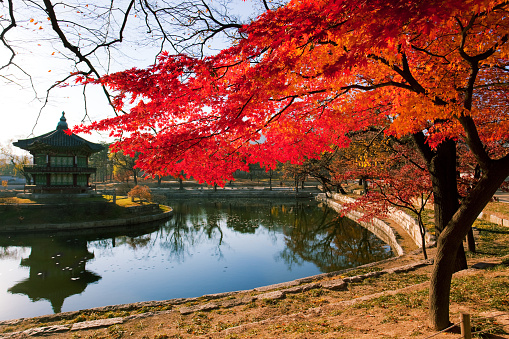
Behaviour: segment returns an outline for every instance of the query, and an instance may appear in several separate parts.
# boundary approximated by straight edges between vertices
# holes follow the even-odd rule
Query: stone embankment
[[[501,226],[508,227],[509,227],[509,220],[497,216],[486,212],[481,212],[479,216],[478,215],[478,219],[486,220],[490,222]]]
[[[34,232],[41,231],[61,231],[77,229],[81,230],[86,229],[136,225],[161,220],[168,219],[173,215],[173,211],[160,212],[159,204],[149,204],[149,205],[126,207],[126,210],[132,214],[147,213],[154,213],[148,215],[138,216],[134,216],[127,218],[122,218],[102,220],[82,222],[48,223],[33,224],[25,223],[20,220],[19,224],[15,224],[5,225],[0,222],[0,233],[23,232],[30,231]],[[9,208],[25,209],[26,210],[30,209],[34,210],[48,208],[48,205],[40,204],[20,204],[16,205],[6,205],[0,206],[4,209]],[[51,209],[65,208],[67,205],[51,205]],[[76,203],[73,207],[79,207]]]
[[[362,212],[354,211],[350,211],[345,215],[349,218],[358,222],[362,226],[366,228],[385,242],[390,245],[396,255],[398,256],[403,254],[403,250],[397,240],[396,234],[392,228],[380,219],[374,218],[370,221],[361,221],[364,214]],[[418,222],[413,218],[402,211],[394,208],[388,212],[388,218],[392,220],[405,230],[419,248],[422,248],[422,239]],[[330,198],[324,193],[317,195],[317,200],[324,202],[339,213],[342,213],[344,208],[343,205],[353,203],[356,199],[337,193],[332,194]],[[426,232],[425,237],[426,247],[434,244],[435,240],[434,236]]]
[[[314,198],[320,191],[315,187],[296,190],[291,187],[274,187],[270,189],[267,187],[242,187],[232,188],[228,187],[213,189],[215,188],[201,188],[185,189],[181,190],[177,189],[159,188],[152,188],[151,190],[153,194],[164,195],[167,199],[184,198],[203,198],[207,199],[220,198]]]

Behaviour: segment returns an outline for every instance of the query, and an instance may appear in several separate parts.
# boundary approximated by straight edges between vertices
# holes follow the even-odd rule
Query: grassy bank
[[[100,196],[91,198],[74,198],[68,197],[64,198],[42,199],[22,199],[14,197],[6,198],[0,198],[0,207],[3,208],[2,213],[2,222],[6,225],[18,224],[22,223],[31,224],[58,223],[81,222],[116,219],[121,218],[129,218],[134,215],[125,208],[145,204],[147,202],[132,202],[131,199],[125,196],[118,196],[114,205],[111,196]],[[165,211],[164,207],[160,207],[161,212]],[[145,215],[142,213],[137,213],[136,216]],[[38,205],[44,204],[43,208]]]

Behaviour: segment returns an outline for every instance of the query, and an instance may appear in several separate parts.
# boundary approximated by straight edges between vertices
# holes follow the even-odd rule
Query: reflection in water
[[[44,299],[49,300],[55,313],[60,313],[64,300],[69,296],[82,293],[89,283],[93,283],[99,280],[101,277],[85,269],[86,262],[95,256],[87,250],[87,242],[82,240],[77,239],[64,241],[58,238],[41,238],[35,240],[30,244],[31,252],[29,257],[21,260],[21,266],[30,268],[29,278],[22,281],[12,287],[7,291],[17,294],[25,294],[33,301]]]
[[[160,300],[251,288],[294,279],[305,276],[347,268],[386,258],[392,255],[387,245],[363,228],[348,219],[340,218],[335,212],[313,201],[266,201],[246,200],[234,201],[220,200],[209,202],[197,200],[168,201],[174,209],[174,217],[168,221],[123,228],[64,233],[0,236],[0,276],[8,263],[18,259],[17,278],[4,274],[1,279],[9,284],[0,294],[0,301],[10,299],[9,295],[27,295],[31,302],[15,299],[20,308],[18,316],[11,310],[9,314],[0,312],[0,319],[43,314],[45,310],[35,311],[30,305],[42,299],[50,301],[53,312],[67,311],[98,306],[147,300]],[[28,278],[18,279],[28,267]]]
[[[20,267],[29,267],[29,277],[17,283],[8,289],[9,293],[27,295],[32,302],[44,299],[50,302],[54,313],[62,312],[62,306],[65,299],[73,295],[78,295],[84,292],[88,285],[99,281],[102,277],[86,269],[86,263],[95,258],[94,253],[89,252],[87,245],[90,241],[97,241],[102,242],[110,237],[114,247],[117,234],[127,234],[131,236],[119,236],[134,244],[141,242],[143,247],[147,244],[139,234],[154,231],[154,223],[135,228],[119,228],[92,230],[55,232],[49,233],[37,233],[29,235],[17,234],[0,238],[0,260],[7,258],[21,258]],[[31,248],[31,252],[27,258],[23,258],[18,246]]]
[[[300,214],[294,219],[295,226],[287,234],[286,240],[287,247],[282,251],[281,256],[289,265],[300,264],[305,261],[314,263],[323,272],[330,272],[357,266],[384,259],[388,257],[387,248],[373,234],[350,219],[338,217],[331,209],[325,208],[320,222],[308,222],[307,214],[302,208],[295,211]]]
[[[178,201],[172,204],[175,208],[176,212],[173,218],[164,228],[168,242],[165,244],[175,257],[184,262],[186,254],[192,253],[191,249],[199,241],[215,239],[219,254],[224,243],[222,228],[228,228],[244,234],[254,234],[259,227],[268,229],[270,234],[284,234],[286,246],[280,253],[279,258],[284,260],[289,269],[304,262],[312,262],[323,272],[330,272],[361,265],[391,257],[392,253],[387,245],[366,229],[349,219],[339,217],[337,213],[323,204],[318,205],[313,202],[298,203],[294,201],[288,202],[238,202],[218,201],[206,204]]]

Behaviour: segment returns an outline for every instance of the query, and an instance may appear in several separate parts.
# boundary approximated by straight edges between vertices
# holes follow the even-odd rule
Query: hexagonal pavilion
[[[104,147],[100,144],[90,142],[74,134],[69,135],[64,132],[68,127],[64,111],[55,130],[33,138],[27,139],[20,139],[12,145],[28,151],[33,157],[33,165],[25,165],[24,170],[28,180],[32,182],[25,187],[33,193],[84,193],[92,188],[89,182],[90,175],[96,172],[96,168],[88,167],[88,159],[91,154],[101,151]]]

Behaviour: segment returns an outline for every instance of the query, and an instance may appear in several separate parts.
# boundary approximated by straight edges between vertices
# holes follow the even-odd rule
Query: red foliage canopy
[[[155,175],[179,175],[182,171],[196,179],[223,184],[236,169],[246,169],[249,163],[259,163],[272,169],[277,161],[299,163],[308,158],[316,158],[334,146],[346,147],[350,143],[345,133],[376,126],[397,137],[424,131],[429,145],[433,148],[446,138],[476,142],[483,147],[489,144],[499,148],[508,138],[508,29],[507,2],[484,0],[447,0],[425,1],[418,0],[370,1],[342,0],[296,0],[275,11],[268,11],[251,24],[242,28],[243,38],[218,54],[202,59],[181,55],[161,54],[156,64],[146,69],[132,69],[89,81],[100,82],[117,91],[116,108],[129,112],[85,126],[76,127],[73,131],[110,130],[112,136],[119,138],[118,146],[127,154],[140,153],[138,166]]]

